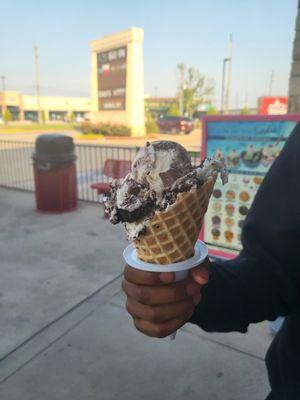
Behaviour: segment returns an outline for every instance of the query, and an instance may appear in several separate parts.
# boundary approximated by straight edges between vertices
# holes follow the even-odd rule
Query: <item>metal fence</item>
[[[76,165],[77,175],[78,199],[88,201],[99,201],[98,196],[95,190],[91,189],[91,184],[98,182],[107,182],[108,178],[103,173],[104,162],[109,159],[118,160],[128,160],[132,161],[138,149],[134,147],[126,147],[108,146],[88,144],[76,144],[75,146],[77,157]],[[31,157],[34,150],[34,142],[0,140],[0,186],[34,192],[34,184],[32,162]],[[192,162],[195,164],[200,162],[200,152],[191,152]]]

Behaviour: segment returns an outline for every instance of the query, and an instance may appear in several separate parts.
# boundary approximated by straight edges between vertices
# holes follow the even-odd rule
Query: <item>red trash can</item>
[[[38,211],[45,212],[54,212],[58,213],[75,210],[77,206],[77,193],[76,170],[75,162],[76,158],[74,150],[74,143],[72,137],[56,134],[45,134],[38,137],[35,144],[35,150],[32,156],[34,172],[36,205]]]

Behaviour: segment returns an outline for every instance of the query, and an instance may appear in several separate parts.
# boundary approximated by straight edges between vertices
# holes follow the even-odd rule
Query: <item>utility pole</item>
[[[239,109],[239,92],[236,92],[236,96],[235,101],[236,104],[235,105],[236,110],[238,111]]]
[[[222,71],[222,80],[221,97],[221,114],[225,113],[224,112],[224,102],[225,92],[226,68],[226,64],[229,60],[228,58],[224,58],[223,60]]]
[[[245,95],[244,104],[244,108],[248,108],[248,93],[246,90]]]
[[[225,93],[224,98],[225,96],[224,103],[225,114],[228,114],[229,110],[229,106],[230,90],[231,78],[231,74],[232,54],[232,42],[233,42],[232,38],[232,34],[230,34],[229,41],[228,52],[228,56],[227,60],[228,60],[227,79]]]
[[[271,71],[271,72],[269,84],[268,96],[271,96],[272,94],[273,85],[274,79],[274,70]]]
[[[6,112],[6,107],[5,94],[6,90],[5,83],[5,76],[1,76],[2,86],[2,118],[4,115],[5,110]]]
[[[35,73],[36,91],[37,104],[38,114],[38,123],[41,123],[41,110],[40,91],[40,86],[39,67],[39,50],[37,45],[34,45],[34,49],[35,65]]]
[[[179,107],[180,115],[182,116],[184,113],[183,94],[184,88],[185,68],[183,63],[178,65],[180,76],[179,94]]]

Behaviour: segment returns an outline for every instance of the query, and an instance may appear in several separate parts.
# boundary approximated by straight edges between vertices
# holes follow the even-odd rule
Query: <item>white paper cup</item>
[[[201,264],[206,258],[208,254],[208,249],[205,243],[199,240],[195,243],[195,249],[194,256],[184,261],[179,262],[170,264],[161,265],[157,264],[147,263],[143,261],[138,258],[136,252],[135,247],[132,243],[124,249],[123,255],[125,262],[132,267],[140,270],[152,272],[175,272],[175,281],[178,282],[185,279],[188,275],[188,271],[193,268]],[[170,340],[174,340],[177,332],[176,331],[169,336]]]

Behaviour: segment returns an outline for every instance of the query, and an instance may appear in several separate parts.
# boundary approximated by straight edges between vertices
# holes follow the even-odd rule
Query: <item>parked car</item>
[[[170,132],[175,134],[178,133],[188,134],[194,129],[194,125],[193,120],[190,119],[190,118],[178,116],[163,116],[156,121],[160,132]]]

